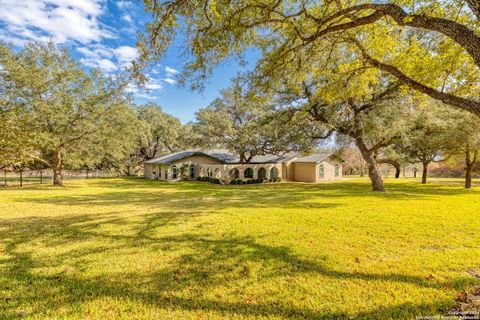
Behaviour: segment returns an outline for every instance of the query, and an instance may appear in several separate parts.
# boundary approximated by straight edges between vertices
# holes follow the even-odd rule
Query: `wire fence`
[[[1,170],[0,186],[6,187],[7,186],[21,186],[37,184],[51,184],[53,181],[53,171],[49,169],[37,170],[16,170],[14,171],[6,169]],[[86,179],[109,177],[119,176],[116,173],[109,171],[108,172],[100,170],[82,169],[84,170],[66,170],[62,171],[63,180]]]

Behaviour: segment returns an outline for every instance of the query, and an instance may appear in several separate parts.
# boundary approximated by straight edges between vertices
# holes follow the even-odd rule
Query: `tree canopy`
[[[312,68],[309,57],[320,55],[328,56],[331,51],[340,49],[344,55],[352,57],[365,66],[379,69],[419,92],[458,108],[480,115],[480,104],[475,97],[479,81],[478,68],[480,64],[480,39],[478,32],[479,4],[474,0],[437,1],[431,0],[416,2],[401,0],[382,2],[340,0],[336,1],[282,0],[248,0],[238,1],[226,0],[178,1],[144,0],[145,8],[155,18],[146,27],[146,32],[140,39],[141,61],[136,64],[137,70],[141,69],[142,61],[158,60],[171,43],[173,37],[180,32],[186,36],[184,49],[189,57],[186,66],[184,76],[194,88],[198,87],[217,65],[230,56],[242,56],[246,49],[254,47],[261,51],[261,58],[256,67],[263,77],[284,77],[282,70],[296,60],[295,67],[299,73]],[[336,64],[333,58],[325,68],[330,68]],[[299,64],[298,57],[304,57]]]
[[[62,185],[62,169],[69,165],[73,166],[90,165],[106,155],[119,157],[128,152],[132,144],[131,137],[135,120],[134,112],[128,107],[122,92],[122,81],[105,77],[97,71],[85,72],[69,55],[67,51],[58,49],[53,43],[46,44],[28,44],[22,51],[15,53],[8,47],[0,45],[3,54],[1,60],[1,84],[2,97],[6,100],[3,121],[14,121],[15,126],[7,126],[5,141],[9,135],[15,137],[10,147],[12,156],[5,160],[26,162],[31,161],[40,162],[54,171],[54,185]]]

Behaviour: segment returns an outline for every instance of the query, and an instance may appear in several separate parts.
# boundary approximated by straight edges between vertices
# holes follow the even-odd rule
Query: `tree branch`
[[[388,73],[394,76],[403,83],[416,90],[444,103],[460,108],[480,116],[480,102],[470,99],[468,99],[451,94],[443,92],[425,85],[413,79],[394,66],[383,63],[370,56],[363,47],[357,40],[351,40],[360,51],[365,62],[372,66]]]

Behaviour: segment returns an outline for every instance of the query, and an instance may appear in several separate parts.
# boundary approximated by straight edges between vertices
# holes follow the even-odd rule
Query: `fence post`
[[[7,171],[8,170],[4,169],[4,185],[7,186]]]
[[[20,175],[20,187],[23,187],[23,174],[22,170],[19,171]]]
[[[43,184],[43,170],[40,170],[40,184]]]

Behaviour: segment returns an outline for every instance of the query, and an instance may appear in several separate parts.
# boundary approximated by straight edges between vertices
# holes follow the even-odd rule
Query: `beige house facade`
[[[306,156],[302,156],[295,153],[290,153],[283,155],[265,155],[253,157],[248,164],[240,163],[239,157],[222,150],[205,151],[201,150],[186,150],[152,159],[144,162],[144,176],[148,179],[157,179],[167,181],[195,180],[199,177],[206,177],[218,179],[227,185],[232,179],[240,179],[244,180],[253,179],[263,180],[273,178],[279,178],[285,181],[320,182],[338,180],[342,178],[342,159],[330,152],[322,152]]]

